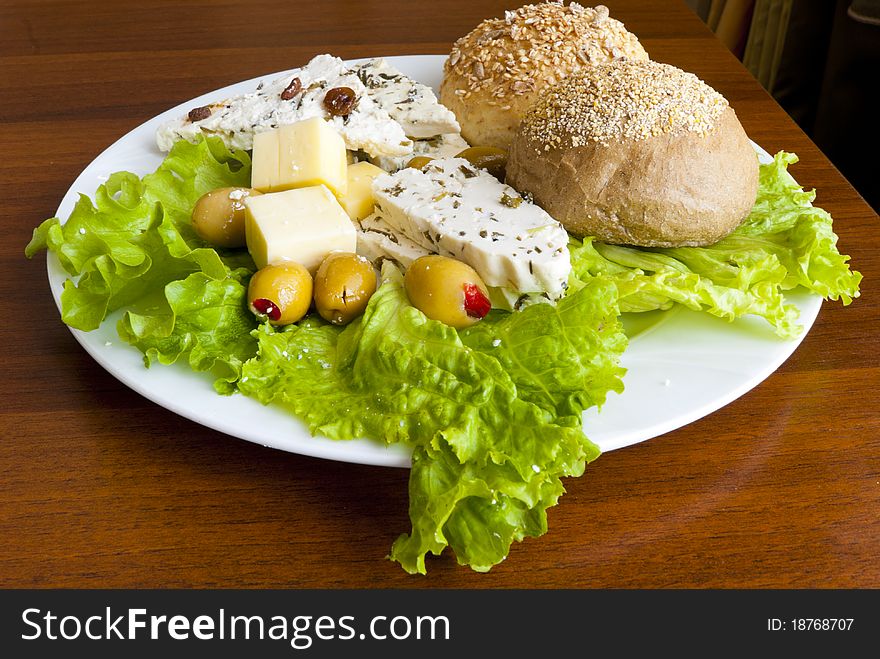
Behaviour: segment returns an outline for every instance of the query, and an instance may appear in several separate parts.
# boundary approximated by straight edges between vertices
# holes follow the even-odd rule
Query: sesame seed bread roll
[[[454,112],[461,126],[461,134],[471,144],[507,148],[524,114],[546,89],[573,72],[592,65],[623,59],[645,60],[649,57],[636,38],[618,21],[609,17],[607,7],[586,8],[576,3],[547,2],[505,12],[504,18],[486,19],[468,34],[456,41],[444,66],[444,75],[440,90],[440,101]]]
[[[649,61],[606,64],[576,73],[550,90],[527,114],[510,148],[506,182],[522,193],[532,194],[533,200],[578,237],[591,236],[608,243],[663,247],[708,245],[719,241],[739,225],[755,204],[758,181],[758,157],[734,112],[723,96],[692,74],[666,64]]]

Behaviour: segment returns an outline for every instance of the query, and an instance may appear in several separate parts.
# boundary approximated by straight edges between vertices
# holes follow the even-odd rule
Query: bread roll
[[[504,18],[487,19],[455,43],[445,64],[440,93],[440,101],[454,112],[461,125],[461,134],[471,144],[507,148],[524,114],[545,89],[583,67],[625,58],[643,60],[649,57],[634,35],[628,32],[620,22],[609,17],[607,7],[586,8],[574,2],[568,4],[548,2],[505,12]]]
[[[736,228],[751,210],[756,198],[758,179],[758,156],[725,98],[695,76],[667,64],[648,61],[612,63],[583,70],[557,85],[527,114],[509,152],[506,182],[522,193],[526,193],[577,237],[594,236],[602,242],[663,247],[708,245],[716,242]]]

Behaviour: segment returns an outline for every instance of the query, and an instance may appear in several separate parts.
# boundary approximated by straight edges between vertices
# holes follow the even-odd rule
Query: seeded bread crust
[[[640,75],[615,79],[613,93],[608,94],[607,80],[588,88],[571,79],[555,88],[526,117],[510,148],[506,182],[520,192],[532,195],[534,201],[578,237],[593,236],[603,242],[655,247],[697,246],[713,244],[733,231],[750,212],[756,199],[758,180],[758,157],[733,110],[718,94],[699,79],[667,65],[649,63],[606,66],[638,71]],[[616,107],[595,106],[590,89],[602,89],[602,104],[628,103],[626,111],[618,112]],[[669,102],[667,86],[679,95],[676,105]],[[638,93],[621,93],[620,85],[630,85]],[[601,70],[588,75],[602,76]],[[693,116],[705,119],[695,123]]]
[[[607,6],[584,7],[575,2],[545,2],[505,12],[505,17],[484,20],[473,31],[456,41],[446,62],[440,92],[440,101],[454,112],[461,125],[461,134],[471,144],[507,148],[523,116],[544,90],[582,68],[619,60],[647,60],[648,56],[636,37],[618,21],[609,17]]]

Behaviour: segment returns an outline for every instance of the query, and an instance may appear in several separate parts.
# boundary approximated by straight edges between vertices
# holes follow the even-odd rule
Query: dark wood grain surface
[[[751,137],[769,151],[790,150],[802,158],[792,171],[802,184],[818,190],[817,203],[833,214],[841,248],[864,275],[863,297],[847,308],[827,302],[802,345],[780,369],[754,390],[703,420],[647,442],[601,456],[549,513],[550,533],[514,546],[508,560],[484,575],[458,566],[450,553],[429,562],[429,577],[410,577],[385,558],[392,540],[408,527],[406,470],[329,462],[263,448],[195,424],[149,402],[116,381],[87,355],[62,323],[48,287],[43,255],[30,262],[22,254],[34,226],[51,215],[77,174],[111,142],[162,110],[217,87],[300,64],[321,51],[345,57],[391,54],[442,53],[480,20],[518,3],[487,0],[292,2],[110,2],[6,0],[0,7],[0,182],[2,193],[0,384],[0,587],[746,587],[880,587],[880,298],[873,282],[880,280],[880,225],[877,217],[837,171],[682,2],[623,0],[606,4],[641,40],[653,58],[693,71],[728,97]]]

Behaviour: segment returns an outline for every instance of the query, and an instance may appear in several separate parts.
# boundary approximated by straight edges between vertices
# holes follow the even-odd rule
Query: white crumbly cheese
[[[380,175],[372,182],[377,212],[397,236],[403,235],[426,250],[456,258],[472,266],[488,286],[511,289],[520,293],[546,293],[549,298],[556,299],[564,295],[571,266],[567,246],[569,236],[562,226],[542,209],[524,199],[511,187],[503,184],[483,170],[475,168],[464,158],[437,159],[420,170],[407,168],[393,174]]]
[[[402,126],[374,101],[358,77],[341,59],[327,55],[318,55],[305,66],[294,70],[267,84],[261,83],[257,90],[210,105],[211,115],[204,119],[193,122],[186,116],[166,122],[157,130],[157,144],[162,151],[168,151],[175,141],[183,139],[194,142],[200,134],[220,136],[229,148],[251,149],[254,134],[313,117],[321,117],[331,123],[345,141],[347,149],[364,151],[372,156],[405,156],[412,153],[412,141],[405,134]],[[347,117],[331,116],[324,107],[326,92],[335,87],[348,87],[354,91],[358,102]],[[281,95],[294,78],[300,78],[302,91],[289,100],[282,99]]]
[[[360,221],[357,238],[357,252],[374,261],[384,258],[389,258],[400,264],[405,270],[416,259],[432,253],[395,230],[384,219],[379,213],[375,212]]]
[[[460,132],[460,126],[453,113],[439,102],[432,89],[407,77],[381,57],[356,66],[354,70],[374,101],[401,125],[406,135],[412,138],[420,139],[433,137],[443,134]]]
[[[417,258],[434,253],[414,242],[391,227],[380,214],[374,213],[358,222],[357,239],[357,252],[375,262],[387,259],[394,261],[405,271]],[[508,288],[488,286],[492,307],[510,310],[517,310],[533,304],[549,302],[549,297],[542,293],[522,293]]]
[[[458,133],[448,133],[431,138],[420,140],[414,140],[412,153],[406,156],[398,157],[388,156],[374,157],[370,158],[372,163],[389,172],[395,172],[405,167],[412,158],[418,156],[425,156],[433,158],[446,158],[453,157],[470,146]]]

